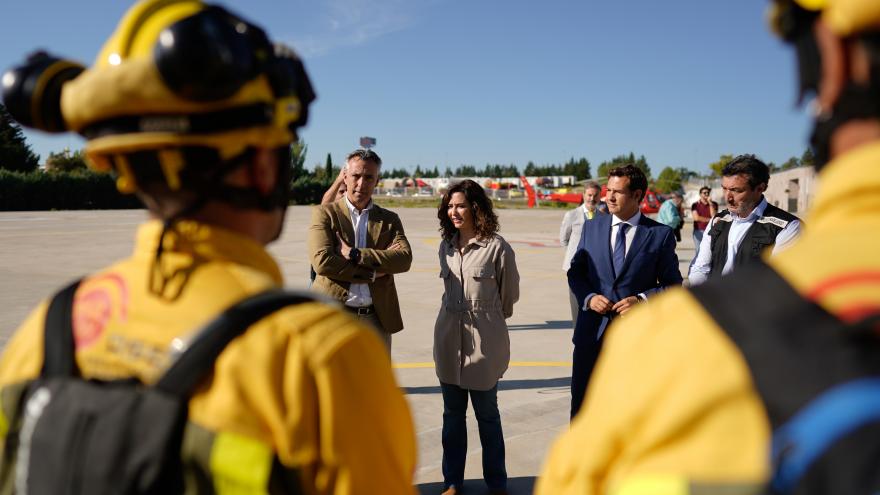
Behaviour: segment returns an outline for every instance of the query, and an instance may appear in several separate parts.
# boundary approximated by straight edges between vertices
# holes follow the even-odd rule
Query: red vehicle
[[[537,193],[524,177],[520,177],[528,198],[528,205],[531,209],[537,204],[537,199],[569,203],[575,205],[580,205],[583,201],[583,197],[581,193],[554,193],[544,194],[539,191]],[[658,212],[662,202],[656,192],[649,187],[645,194],[640,206],[640,211],[644,214],[649,214]],[[601,190],[600,196],[604,202],[607,190],[604,184]]]
[[[657,192],[653,190],[649,186],[640,204],[640,209],[641,213],[646,214],[658,213],[662,202]],[[605,185],[603,185],[601,191],[600,196],[604,202],[606,196],[607,190]]]
[[[658,213],[662,202],[656,192],[649,187],[640,205],[640,211],[644,214],[654,213]]]
[[[524,176],[520,177],[527,194],[529,208],[533,208],[537,203],[537,199],[569,203],[576,205],[580,205],[583,201],[583,197],[581,193],[557,193],[553,192],[544,194],[540,190],[536,192],[534,188],[528,182]]]

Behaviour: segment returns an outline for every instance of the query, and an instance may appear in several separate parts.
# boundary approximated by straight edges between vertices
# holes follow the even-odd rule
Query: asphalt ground
[[[504,209],[498,211],[502,235],[514,248],[521,277],[521,296],[509,321],[512,365],[499,384],[499,402],[504,430],[510,493],[530,493],[552,440],[568,427],[569,394],[572,327],[566,278],[561,266],[564,252],[558,241],[558,229],[566,209]],[[35,304],[65,283],[131,254],[136,226],[147,217],[144,210],[101,211],[0,212],[0,342],[2,346]],[[441,456],[442,399],[432,360],[433,327],[442,295],[437,252],[440,240],[436,210],[428,208],[397,208],[413,250],[413,263],[410,272],[396,276],[405,329],[393,338],[392,359],[397,379],[408,399],[416,425],[419,453],[416,481],[421,493],[439,493],[442,487]],[[310,218],[310,206],[291,206],[282,238],[270,246],[290,288],[305,288],[308,283],[309,265],[305,237]],[[472,493],[485,493],[481,468],[481,450],[473,411],[468,412],[468,456],[465,487]],[[686,224],[677,250],[683,276],[694,251],[691,236],[691,223]]]

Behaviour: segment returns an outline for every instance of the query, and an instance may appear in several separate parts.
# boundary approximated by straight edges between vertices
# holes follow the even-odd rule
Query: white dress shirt
[[[626,223],[630,225],[625,234],[625,256],[628,254],[630,247],[635,236],[635,232],[638,227],[641,215],[639,210],[633,216],[625,220],[620,219],[617,215],[612,215],[611,235],[610,244],[610,252],[613,259],[614,246],[621,223]],[[597,293],[590,293],[584,300],[582,309],[585,311],[590,311],[589,305],[590,299]],[[642,300],[646,300],[644,293],[640,293],[636,295]]]
[[[611,253],[613,254],[620,223],[626,223],[630,226],[625,235],[625,254],[627,254],[634,238],[636,230],[640,220],[641,214],[638,210],[635,215],[626,220],[622,220],[616,215],[612,215],[612,219],[610,245]]]
[[[762,197],[761,201],[747,217],[741,218],[731,212],[732,222],[728,232],[727,255],[721,274],[726,274],[733,269],[735,258],[741,243],[750,227],[763,215],[767,205],[766,199]],[[712,267],[711,237],[709,233],[716,220],[714,217],[707,227],[699,247],[699,252],[688,276],[689,284],[693,286],[705,282],[709,277]],[[799,235],[800,221],[794,220],[789,222],[777,236],[772,251],[773,256],[788,247]]]
[[[366,247],[369,212],[373,205],[371,200],[363,210],[358,211],[356,207],[352,204],[346,195],[345,202],[349,210],[353,228],[355,235],[355,247],[359,249]],[[358,307],[362,307],[369,306],[373,304],[371,295],[368,284],[362,283],[351,283],[350,285],[348,297],[345,302],[345,306]]]

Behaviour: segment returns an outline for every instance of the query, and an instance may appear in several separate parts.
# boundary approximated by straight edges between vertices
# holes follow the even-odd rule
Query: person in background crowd
[[[718,211],[718,204],[710,198],[711,189],[707,186],[702,186],[699,191],[699,199],[691,205],[691,214],[693,221],[693,238],[695,253],[693,258],[689,266],[689,272],[694,263],[699,255],[699,250],[702,239],[709,223]]]
[[[681,242],[681,228],[683,224],[683,220],[681,214],[681,206],[683,198],[680,192],[672,192],[672,196],[663,203],[658,213],[657,221],[672,228],[677,242]]]
[[[343,167],[332,184],[322,196],[321,205],[326,205],[341,199],[345,196],[346,188],[344,180],[345,178],[345,167]],[[310,263],[309,287],[311,287],[315,280],[317,275],[312,265]]]
[[[346,192],[345,175],[346,167],[342,167],[339,173],[325,193],[322,195],[321,205],[332,203],[344,197]]]
[[[590,181],[585,184],[583,196],[583,203],[577,207],[566,212],[561,223],[559,237],[561,245],[566,248],[563,263],[563,271],[567,272],[581,235],[582,228],[584,223],[593,219],[599,213],[598,208],[601,186],[596,182]],[[573,293],[569,289],[572,324],[575,325],[580,306],[574,297]]]

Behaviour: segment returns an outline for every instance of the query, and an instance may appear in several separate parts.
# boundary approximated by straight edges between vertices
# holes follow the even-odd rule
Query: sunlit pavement
[[[551,441],[568,426],[571,326],[566,279],[561,267],[563,251],[558,242],[558,229],[565,209],[539,210],[498,210],[502,235],[514,248],[521,277],[521,297],[509,321],[512,365],[499,384],[499,400],[506,443],[507,465],[511,493],[529,493]],[[0,308],[0,340],[3,344],[31,308],[62,284],[130,254],[135,226],[145,218],[145,211],[0,212]],[[416,480],[422,493],[440,493],[442,400],[432,361],[432,334],[442,292],[438,266],[439,233],[436,210],[423,208],[401,208],[397,210],[413,248],[412,271],[395,277],[406,329],[394,336],[392,355],[396,375],[410,403],[418,434],[419,458]],[[307,287],[309,267],[305,236],[310,218],[309,206],[289,208],[284,236],[269,249],[279,260],[289,288]],[[479,439],[472,410],[469,415],[467,487],[483,493]],[[693,253],[690,224],[686,224],[678,250],[681,271],[684,276]]]

